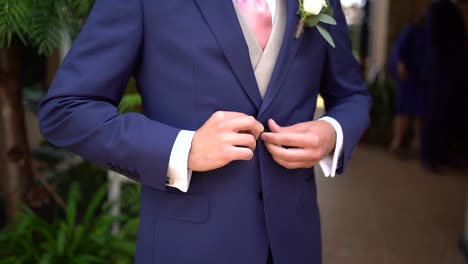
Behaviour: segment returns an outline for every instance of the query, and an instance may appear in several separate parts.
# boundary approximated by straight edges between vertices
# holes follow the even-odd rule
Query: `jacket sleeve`
[[[169,159],[173,144],[180,130],[152,120],[140,113],[119,114],[117,107],[124,93],[128,81],[138,64],[143,35],[142,10],[140,0],[97,0],[84,26],[58,71],[53,82],[44,99],[40,102],[38,111],[41,132],[49,142],[57,146],[66,148],[107,169],[115,171],[156,189],[165,190]]]
[[[354,149],[363,133],[369,125],[370,120],[369,113],[371,105],[371,100],[364,82],[362,79],[359,65],[353,55],[349,35],[345,18],[339,0],[331,0],[334,11],[334,16],[337,21],[338,25],[327,27],[330,33],[335,42],[336,47],[334,48],[327,44],[326,53],[326,60],[322,79],[321,90],[321,94],[324,98],[326,111],[325,115],[334,118],[342,127],[344,138],[343,155],[337,173],[342,173]]]

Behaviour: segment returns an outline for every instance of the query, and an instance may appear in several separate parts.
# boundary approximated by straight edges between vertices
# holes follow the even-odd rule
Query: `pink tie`
[[[271,13],[265,0],[237,0],[237,4],[244,17],[255,34],[258,41],[262,49],[265,49],[272,27],[272,20]]]

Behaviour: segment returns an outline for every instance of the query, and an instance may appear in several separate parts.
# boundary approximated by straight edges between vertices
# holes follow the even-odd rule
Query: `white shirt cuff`
[[[319,162],[319,164],[323,172],[326,177],[334,177],[336,174],[339,159],[343,153],[343,145],[344,137],[341,125],[333,118],[326,116],[323,117],[318,120],[326,121],[331,124],[334,128],[336,132],[336,143],[334,153],[331,153]]]
[[[170,157],[169,161],[168,172],[168,181],[167,186],[174,187],[178,189],[183,192],[187,192],[188,190],[192,174],[192,170],[188,170],[188,157],[191,147],[192,140],[194,136],[195,132],[193,131],[181,130],[178,135],[173,146]]]

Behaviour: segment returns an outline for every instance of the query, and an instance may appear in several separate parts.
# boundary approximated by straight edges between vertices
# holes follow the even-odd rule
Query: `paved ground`
[[[461,264],[465,262],[456,245],[463,233],[466,180],[462,172],[448,170],[437,176],[429,174],[421,169],[417,161],[409,160],[399,160],[393,157],[383,149],[367,146],[359,146],[346,173],[333,179],[317,176],[321,212],[324,247],[324,264]]]

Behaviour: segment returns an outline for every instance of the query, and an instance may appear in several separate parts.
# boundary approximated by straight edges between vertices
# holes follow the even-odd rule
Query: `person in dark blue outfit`
[[[424,86],[422,82],[421,73],[422,64],[424,60],[424,46],[426,42],[424,30],[424,22],[423,15],[401,33],[394,46],[390,63],[390,74],[396,80],[398,89],[397,94],[395,119],[394,124],[393,138],[390,147],[392,152],[398,151],[402,146],[404,139],[407,134],[409,129],[413,128],[413,139],[411,145],[414,148],[419,148],[420,143],[421,125],[421,121],[423,113],[423,100]]]
[[[425,82],[427,89],[424,100],[426,109],[423,121],[422,148],[422,160],[425,167],[435,172],[439,170],[440,165],[449,162],[449,149],[460,142],[465,132],[461,127],[466,119],[463,115],[463,108],[467,104],[462,100],[466,100],[466,90],[464,86],[464,80],[466,71],[465,58],[465,33],[463,17],[457,5],[448,0],[441,0],[432,3],[429,8],[425,27],[429,45],[426,48],[424,68]]]

